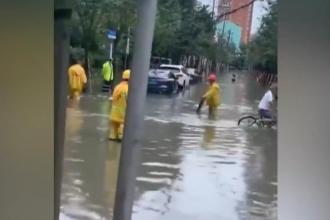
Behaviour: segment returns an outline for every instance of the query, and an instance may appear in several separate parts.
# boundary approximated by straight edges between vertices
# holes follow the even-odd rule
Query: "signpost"
[[[117,35],[117,31],[113,29],[108,29],[106,33],[106,35],[109,41],[109,59],[111,59],[112,61],[113,57],[113,46],[115,39],[116,41]]]

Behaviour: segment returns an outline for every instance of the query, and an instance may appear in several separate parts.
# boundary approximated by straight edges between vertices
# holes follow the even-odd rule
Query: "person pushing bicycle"
[[[257,116],[252,115],[248,115],[241,117],[238,121],[238,126],[246,126],[250,127],[254,125],[256,125],[259,127],[267,127],[271,128],[273,126],[277,124],[277,118],[276,114],[277,108],[277,87],[274,83],[274,85],[268,87],[267,91],[266,91],[258,105],[259,110],[258,111],[259,117]]]
[[[260,118],[265,119],[273,119],[272,108],[273,110],[274,105],[277,100],[277,86],[275,85],[271,85],[266,92],[259,103],[258,108],[259,108],[258,112],[260,116]]]

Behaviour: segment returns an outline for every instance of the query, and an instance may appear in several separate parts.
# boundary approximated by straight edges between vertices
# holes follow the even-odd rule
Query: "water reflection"
[[[217,113],[217,120],[209,120],[206,107],[199,116],[195,114],[196,105],[207,87],[206,83],[194,86],[187,93],[171,96],[151,95],[147,97],[144,137],[141,162],[138,172],[133,211],[133,220],[182,220],[186,219],[229,220],[272,220],[276,219],[277,168],[277,134],[274,130],[253,128],[244,130],[237,127],[237,119],[243,114],[256,111],[256,102],[263,92],[245,75],[238,75],[236,83],[231,83],[231,75],[222,75],[219,82],[223,92],[223,102]],[[121,145],[106,141],[109,103],[107,99],[101,96],[84,96],[78,104],[68,106],[62,203],[62,219],[111,219],[113,207]]]
[[[61,205],[61,219],[105,219],[111,219],[112,213],[113,199],[115,187],[115,178],[117,174],[120,150],[120,146],[116,146],[114,143],[110,144],[106,139],[107,127],[107,120],[108,104],[92,97],[83,97],[79,103],[69,103],[67,110],[67,122],[65,146],[64,173],[62,186]]]
[[[115,193],[117,182],[117,177],[119,168],[119,164],[121,145],[118,143],[113,143],[109,142],[106,154],[107,158],[105,164],[105,173],[104,171],[105,179],[104,190],[106,201],[106,206],[108,210],[108,214],[109,218],[112,217],[115,198]]]
[[[258,88],[248,90],[243,85],[244,76],[240,77],[236,84],[227,85],[225,75],[220,83],[224,93],[223,104],[219,110],[219,120],[209,120],[205,109],[200,116],[190,113],[195,105],[194,101],[198,99],[205,84],[191,89],[189,100],[184,101],[179,112],[161,105],[146,107],[153,110],[147,111],[147,134],[155,134],[154,130],[161,130],[163,135],[171,135],[178,138],[152,147],[150,142],[146,142],[144,151],[148,151],[148,156],[156,156],[163,155],[162,151],[166,149],[174,149],[173,153],[178,157],[178,161],[173,162],[166,158],[165,162],[157,163],[142,163],[142,167],[146,165],[153,168],[153,179],[139,179],[137,189],[140,193],[135,202],[133,219],[158,219],[162,220],[179,219],[208,219],[212,220],[225,219],[231,220],[246,219],[275,219],[276,207],[276,190],[275,178],[277,173],[276,166],[276,131],[269,130],[264,132],[274,132],[272,133],[263,133],[257,130],[243,130],[236,127],[236,120],[241,114],[253,112],[256,107],[256,97],[261,93]],[[140,176],[145,176],[146,172],[141,167]],[[268,199],[260,200],[260,195],[267,195]],[[154,102],[153,98],[148,98],[148,104]],[[170,198],[172,202],[168,204],[165,197]],[[180,126],[182,131],[175,132]],[[251,91],[256,94],[245,94]],[[164,166],[169,170],[164,172]],[[181,175],[175,175],[173,170]],[[152,186],[145,184],[149,181]]]
[[[206,144],[208,144],[212,143],[212,141],[215,137],[215,127],[211,126],[207,126],[206,128],[205,126],[204,136],[203,134],[203,139]],[[204,146],[203,144],[202,146]]]

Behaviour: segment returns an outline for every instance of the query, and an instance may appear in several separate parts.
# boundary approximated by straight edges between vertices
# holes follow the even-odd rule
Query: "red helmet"
[[[209,75],[208,80],[211,81],[216,81],[216,75],[212,73],[212,74]]]

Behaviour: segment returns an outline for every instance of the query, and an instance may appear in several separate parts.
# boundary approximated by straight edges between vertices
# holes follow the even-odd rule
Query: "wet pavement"
[[[244,129],[237,127],[237,119],[244,114],[256,112],[258,100],[262,97],[263,91],[249,75],[239,74],[236,84],[231,82],[231,75],[220,76],[220,84],[223,93],[222,102],[215,119],[208,119],[206,107],[199,116],[194,112],[206,86],[204,84],[193,86],[183,94],[173,96],[147,95],[145,123],[145,135],[143,143],[142,160],[138,170],[135,201],[132,220],[273,220],[277,219],[277,131],[273,129],[250,128]],[[67,120],[61,214],[61,220],[92,220],[111,219],[121,144],[106,141],[107,134],[109,101],[102,95],[84,96],[79,103],[69,103],[67,110]]]

